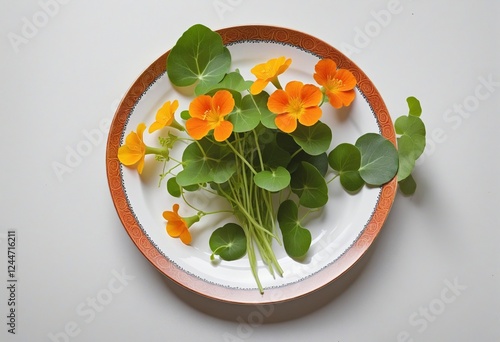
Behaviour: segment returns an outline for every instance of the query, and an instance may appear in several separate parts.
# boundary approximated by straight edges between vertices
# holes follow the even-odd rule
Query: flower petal
[[[190,231],[188,229],[184,229],[181,233],[179,237],[184,244],[189,245],[191,243],[192,239],[192,237]]]
[[[304,107],[318,106],[322,100],[323,96],[323,95],[320,89],[314,85],[310,84],[307,84],[302,87],[300,94],[301,101]]]
[[[199,140],[206,136],[210,130],[211,128],[206,121],[196,117],[192,117],[187,120],[185,126],[186,124],[186,129],[189,135],[194,138],[194,139]]]
[[[290,133],[294,131],[297,127],[297,120],[293,115],[286,113],[285,114],[281,114],[276,116],[275,121],[275,123],[278,128],[282,131],[286,133]]]
[[[336,64],[333,60],[329,59],[321,59],[315,66],[315,73],[313,76],[317,83],[323,86],[330,80],[333,78],[336,72],[337,66]]]
[[[339,69],[335,75],[336,78],[342,81],[342,86],[338,88],[340,91],[344,91],[353,89],[356,85],[356,79],[352,73],[349,70],[345,69]]]
[[[268,99],[267,105],[269,110],[274,113],[276,114],[280,114],[286,112],[289,102],[289,97],[287,93],[283,90],[276,90],[276,91],[272,93]]]
[[[214,137],[216,141],[221,142],[226,140],[231,134],[233,130],[233,125],[231,122],[227,121],[222,121],[214,130]]]
[[[289,98],[300,98],[301,96],[301,92],[304,85],[302,82],[298,81],[290,81],[285,87],[285,92],[288,94]]]
[[[118,158],[121,163],[126,166],[129,166],[134,165],[142,158],[143,154],[139,151],[130,149],[128,145],[124,145],[118,148]]]
[[[217,112],[219,116],[224,116],[228,114],[233,110],[235,105],[235,101],[232,95],[229,91],[225,90],[220,90],[215,93],[212,99],[212,108]]]
[[[298,118],[299,122],[305,126],[311,126],[317,123],[319,119],[320,119],[322,115],[322,111],[320,107],[316,106],[308,108],[306,108],[303,114]]]
[[[267,80],[257,79],[251,86],[250,88],[250,92],[252,95],[256,95],[262,92],[262,91],[269,83],[269,81]]]
[[[212,108],[212,98],[208,95],[201,95],[197,97],[190,103],[189,108],[189,113],[192,118],[195,118],[204,119],[206,112],[211,110]]]

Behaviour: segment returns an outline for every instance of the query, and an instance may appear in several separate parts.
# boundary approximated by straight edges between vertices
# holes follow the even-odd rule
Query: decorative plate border
[[[126,231],[136,246],[149,261],[162,273],[178,284],[200,295],[226,302],[241,304],[271,304],[295,299],[322,288],[335,280],[352,267],[363,255],[378,235],[388,215],[396,196],[397,180],[393,180],[382,187],[375,210],[365,228],[353,245],[334,262],[318,272],[299,282],[274,288],[266,288],[263,296],[255,289],[250,290],[236,289],[209,283],[179,268],[161,254],[148,238],[141,228],[128,204],[117,155],[123,135],[124,128],[136,104],[146,91],[165,70],[169,50],[149,66],[132,85],[122,100],[116,112],[109,132],[106,150],[106,169],[110,193],[118,215]],[[223,42],[227,45],[248,41],[274,42],[293,46],[323,58],[333,59],[339,67],[351,70],[358,82],[357,87],[370,106],[377,120],[380,132],[387,139],[396,144],[395,132],[392,121],[382,97],[364,72],[338,50],[313,36],[292,29],[270,26],[250,25],[222,29],[217,31],[222,36]]]

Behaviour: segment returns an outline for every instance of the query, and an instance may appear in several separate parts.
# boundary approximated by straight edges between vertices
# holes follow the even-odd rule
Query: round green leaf
[[[231,90],[237,92],[242,92],[249,89],[253,81],[245,81],[241,74],[237,70],[226,74],[222,80],[218,83],[214,85],[207,91],[210,92],[216,90],[224,89]]]
[[[361,162],[361,153],[358,148],[354,145],[348,143],[344,143],[339,145],[330,152],[328,156],[329,165],[335,170],[341,173],[349,171],[356,171],[360,168]]]
[[[274,170],[268,171],[269,170],[262,171],[258,173],[254,176],[254,183],[259,187],[269,191],[274,192],[279,191],[287,187],[290,183],[291,178],[290,174],[286,168],[280,166]]]
[[[206,138],[192,143],[185,148],[182,158],[183,166],[183,170],[178,173],[176,177],[177,183],[183,187],[195,184],[206,183],[211,182],[222,183],[226,181],[233,175],[236,170],[236,166],[232,152],[227,146],[216,143]]]
[[[417,185],[412,175],[411,174],[403,180],[398,182],[399,187],[401,191],[404,195],[411,195],[415,193]]]
[[[291,200],[285,200],[280,206],[278,212],[278,220],[283,239],[285,250],[290,257],[295,258],[301,258],[306,254],[310,247],[312,239],[310,231],[303,227],[301,225],[298,219],[298,206]]]
[[[170,195],[174,197],[180,197],[181,195],[181,188],[177,182],[175,177],[171,177],[173,178],[169,178],[167,182],[167,190]]]
[[[246,254],[247,244],[247,239],[244,231],[242,227],[234,223],[228,223],[213,232],[209,240],[209,245],[213,253],[211,259],[215,255],[219,255],[223,260],[230,261],[238,259]]]
[[[229,51],[223,44],[221,36],[207,27],[200,24],[196,24],[184,32],[170,52],[167,59],[167,73],[169,78],[174,85],[183,87],[192,85],[197,83],[195,90],[196,95],[202,94],[209,90],[213,85],[221,81],[230,68],[231,60],[231,56]]]
[[[260,108],[257,107],[254,100],[251,95],[246,95],[237,104],[235,109],[233,113],[228,116],[228,120],[233,124],[233,132],[246,132],[250,131],[259,125],[261,118]]]
[[[377,186],[389,182],[397,173],[399,164],[398,151],[392,143],[379,134],[373,133],[367,133],[359,138],[354,145],[361,151],[361,165],[359,169],[360,176],[366,183]]]
[[[328,171],[328,164],[329,166],[328,158],[326,153],[322,153],[318,155],[310,155],[303,151],[299,151],[301,152],[297,153],[288,166],[288,170],[293,173],[295,171],[302,161],[308,162],[312,165],[317,168],[321,175],[324,177]]]
[[[409,176],[413,169],[416,161],[424,151],[426,143],[426,130],[423,122],[419,117],[410,115],[408,116],[400,116],[395,122],[396,133],[401,135],[398,139],[399,167],[398,176],[398,180],[402,180]]]
[[[318,155],[325,152],[329,149],[332,138],[332,134],[331,130],[328,125],[327,125],[319,121],[317,123],[311,126],[306,126],[299,124],[296,130],[290,134],[293,138],[296,143],[307,153],[311,155]]]
[[[293,192],[299,196],[299,203],[305,207],[312,208],[318,208],[324,206],[328,200],[328,187],[325,180],[316,167],[306,162],[302,162],[295,172],[292,175],[290,184]]]
[[[348,191],[351,192],[355,192],[359,190],[364,186],[365,182],[361,177],[359,171],[345,171],[347,172],[342,172],[340,175],[340,182],[343,188]]]

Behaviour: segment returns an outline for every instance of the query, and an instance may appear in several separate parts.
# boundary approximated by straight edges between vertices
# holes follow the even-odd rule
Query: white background
[[[500,240],[498,132],[500,125],[499,2],[492,0],[468,1],[395,0],[331,1],[270,1],[258,0],[110,1],[0,0],[0,209],[0,341],[273,341],[284,339],[291,341],[500,341],[500,264],[498,246]],[[347,276],[317,293],[288,303],[266,307],[243,307],[211,301],[178,287],[152,267],[132,243],[118,219],[108,191],[105,169],[107,129],[119,100],[142,71],[175,43],[182,32],[197,22],[215,29],[246,24],[266,24],[286,27],[309,33],[344,51],[369,76],[382,95],[393,118],[407,113],[406,96],[419,97],[428,131],[428,148],[414,175],[420,188],[411,198],[398,195],[390,216],[373,248]],[[8,333],[7,231],[16,230],[16,335]],[[88,132],[95,132],[91,150],[62,174],[53,170],[56,163],[67,165],[68,152],[89,139]]]

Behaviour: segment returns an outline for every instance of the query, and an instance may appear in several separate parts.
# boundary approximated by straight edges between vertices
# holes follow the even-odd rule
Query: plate
[[[110,128],[106,151],[106,168],[110,192],[118,215],[126,231],[139,250],[161,273],[182,286],[200,295],[226,302],[245,304],[268,304],[291,300],[305,295],[321,288],[336,280],[357,262],[377,237],[387,217],[396,195],[397,184],[396,179],[379,188],[365,187],[354,196],[340,189],[339,181],[330,186],[329,202],[317,217],[305,224],[312,234],[312,243],[307,257],[299,262],[288,257],[281,246],[275,245],[275,251],[285,274],[274,279],[259,261],[259,276],[264,287],[264,294],[259,294],[246,257],[236,261],[215,263],[210,261],[209,237],[214,228],[231,221],[231,217],[204,218],[190,229],[193,236],[192,246],[187,246],[167,235],[162,212],[171,209],[176,200],[169,196],[163,184],[159,186],[160,163],[147,162],[141,177],[136,171],[122,166],[117,159],[118,148],[123,144],[125,136],[141,122],[152,124],[157,110],[165,101],[177,99],[180,104],[178,112],[187,107],[191,99],[172,87],[165,70],[168,50],[149,66],[132,85],[119,105]],[[232,54],[232,69],[238,68],[246,79],[254,79],[249,70],[255,65],[280,56],[293,59],[288,71],[279,77],[282,85],[293,79],[313,84],[314,65],[320,58],[332,58],[342,68],[350,70],[358,81],[356,98],[349,108],[338,110],[324,108],[322,120],[332,128],[333,134],[332,148],[342,142],[354,143],[359,136],[368,132],[378,132],[394,143],[396,139],[392,121],[380,94],[364,72],[338,50],[313,36],[287,28],[254,25],[227,28],[217,31]],[[200,195],[198,191],[193,204],[205,208],[217,208],[225,204],[207,195]],[[145,134],[145,143],[155,147],[158,136]],[[181,202],[180,216],[193,215],[183,211]],[[182,149],[171,153],[181,153]]]

